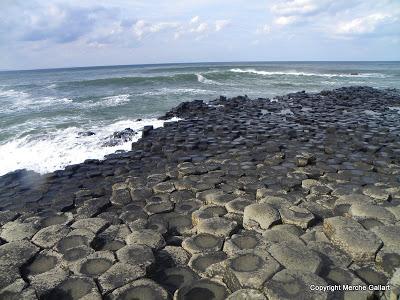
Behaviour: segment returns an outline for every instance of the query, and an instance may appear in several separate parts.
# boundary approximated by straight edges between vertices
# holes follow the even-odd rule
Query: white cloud
[[[276,18],[274,21],[274,23],[278,25],[283,26],[289,25],[294,23],[299,19],[295,16],[283,16]]]
[[[219,32],[223,30],[227,26],[232,22],[226,19],[222,19],[213,21],[214,20],[209,20],[206,22],[200,22],[200,18],[198,16],[194,16],[189,22],[185,23],[180,23],[180,25],[175,27],[174,38],[176,40],[181,38],[184,36],[194,36],[195,40],[200,40],[208,36],[212,32]]]
[[[197,26],[191,29],[191,32],[200,33],[205,33],[208,29],[209,27],[207,23],[206,22],[202,22],[204,23],[201,23]]]
[[[349,35],[356,34],[356,35],[373,33],[377,27],[387,22],[393,21],[394,17],[388,14],[380,13],[375,13],[367,16],[363,17],[356,18],[350,21],[344,22],[339,23],[335,30],[336,33],[339,34]]]
[[[137,37],[139,39],[141,39],[143,36],[145,32],[146,28],[146,24],[144,20],[140,20],[136,22],[132,28],[132,29],[134,33]]]
[[[230,20],[218,20],[216,21],[215,22],[215,30],[216,32],[220,31],[231,23]]]
[[[200,16],[195,16],[190,20],[190,24],[194,24],[198,23],[200,18],[198,17]]]
[[[146,22],[143,20],[139,20],[132,26],[132,30],[135,36],[140,40],[147,34],[156,33],[166,30],[176,28],[180,26],[179,23],[175,22],[162,22],[150,23]]]
[[[296,15],[311,14],[319,11],[321,7],[325,6],[328,2],[334,2],[331,0],[294,0],[287,1],[281,1],[278,3],[271,6],[271,11],[276,14],[283,15]]]

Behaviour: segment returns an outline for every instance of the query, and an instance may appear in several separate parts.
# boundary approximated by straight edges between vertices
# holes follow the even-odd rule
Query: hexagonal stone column
[[[364,282],[348,269],[335,266],[329,266],[324,272],[324,280],[326,280],[328,284],[333,285],[357,285],[364,286],[368,289],[365,291],[344,291],[346,290],[340,291],[336,291],[330,295],[334,295],[342,299],[373,299],[373,291],[369,291],[366,283]]]
[[[178,289],[184,286],[186,286],[197,280],[201,279],[194,271],[186,266],[180,266],[178,267],[168,268],[157,274],[157,281],[162,283],[163,287],[166,288],[172,295]]]
[[[300,245],[300,246],[304,246],[305,243],[297,236],[294,234],[286,230],[282,229],[278,229],[274,230],[275,229],[269,229],[262,234],[264,242],[270,246],[273,244],[275,244],[283,242],[287,242],[296,243]],[[279,225],[275,227],[282,226],[280,225]]]
[[[391,224],[395,222],[396,220],[395,216],[388,210],[381,206],[377,205],[362,203],[364,204],[359,203],[351,205],[347,214],[357,220],[362,220],[369,219],[376,220],[382,223]]]
[[[312,221],[314,220],[314,216],[311,212],[304,208],[296,206],[292,206],[288,208],[283,207],[279,210],[283,223],[296,225],[304,229],[307,229]]]
[[[244,251],[257,249],[260,250],[267,250],[267,245],[262,238],[261,235],[253,231],[248,231],[250,232],[245,232],[237,234],[233,234],[230,238],[226,240],[223,247],[223,251],[227,253],[229,256],[233,256],[239,253]]]
[[[251,289],[241,289],[229,295],[227,299],[226,297],[226,300],[267,300],[266,296],[261,292],[259,290]]]
[[[69,230],[68,228],[63,225],[52,225],[42,229],[35,234],[32,239],[32,242],[39,246],[43,248],[51,248],[57,243],[64,237],[68,234]]]
[[[352,260],[350,256],[342,250],[336,246],[331,243],[319,241],[312,241],[307,244],[308,248],[318,253],[322,259],[325,265],[329,265],[332,264],[343,267],[347,267],[351,264]]]
[[[226,237],[230,236],[237,226],[237,223],[234,221],[230,221],[224,218],[217,217],[213,217],[205,220],[199,224],[197,225],[197,229],[198,233],[206,233],[213,234],[220,237]]]
[[[222,263],[224,267],[225,271],[223,275],[224,281],[231,290],[236,290],[244,288],[252,288],[257,289],[261,288],[265,281],[271,278],[281,268],[278,262],[270,255],[265,251],[256,251],[248,250],[237,254],[233,257],[228,259]]]
[[[224,300],[229,294],[227,288],[223,285],[215,281],[207,279],[203,279],[196,281],[189,285],[181,288],[176,291],[173,300],[203,299]]]
[[[98,278],[99,283],[103,293],[107,293],[130,282],[146,275],[146,271],[144,267],[145,266],[128,264],[128,263],[117,262],[113,265]]]
[[[100,276],[110,268],[115,262],[115,258],[112,252],[108,251],[98,251],[88,256],[75,264],[71,268],[75,274],[78,274],[89,277],[96,278]]]
[[[12,242],[32,238],[38,230],[38,226],[32,223],[22,223],[18,221],[12,221],[14,222],[9,222],[2,226],[0,233],[0,238],[8,242]]]
[[[201,233],[185,239],[182,243],[182,247],[187,251],[192,254],[208,252],[213,252],[221,250],[223,244],[223,240],[222,238],[212,234],[206,233]]]
[[[265,203],[258,203],[247,206],[244,210],[244,214],[243,223],[244,228],[251,230],[254,230],[260,232],[267,229],[273,225],[279,223],[281,218],[279,212],[274,208],[270,205]]]
[[[224,206],[212,205],[206,205],[201,207],[197,210],[192,213],[192,219],[193,225],[195,225],[199,224],[205,220],[206,220],[213,217],[219,217],[224,216],[227,212],[227,211]]]
[[[312,273],[285,269],[274,275],[272,279],[265,284],[264,291],[269,300],[285,300],[302,299],[325,300],[329,297],[326,292],[316,291],[312,291],[310,288],[311,285],[318,286],[326,286],[327,283],[320,277]]]
[[[165,245],[165,241],[162,235],[159,233],[155,231],[147,229],[144,229],[140,231],[132,231],[132,233],[126,237],[126,243],[129,245],[136,245],[140,244],[145,245],[153,249],[157,250],[164,247]]]
[[[165,300],[169,299],[167,291],[159,285],[153,281],[149,279],[141,279],[132,282],[121,287],[113,291],[109,296],[111,300],[124,299],[149,300]]]
[[[151,249],[151,248],[145,245],[139,245],[128,245],[123,247],[116,252],[117,257],[120,262],[128,264],[142,266],[145,270],[151,266],[155,263],[155,258]]]
[[[377,252],[383,244],[382,242],[373,232],[365,230],[357,221],[343,217],[333,217],[324,220],[324,232],[331,242],[336,245],[352,257],[356,261],[365,261],[374,260]]]
[[[71,299],[101,299],[101,296],[95,282],[90,278],[82,276],[75,276],[75,275],[68,278],[63,281],[53,289],[44,294],[43,297],[45,299],[61,299],[59,295],[69,295]]]
[[[219,252],[214,252],[204,253],[194,254],[189,261],[188,265],[198,274],[203,277],[206,277],[206,272],[207,268],[214,264],[216,264],[226,259],[227,255],[223,252],[221,251],[217,251]]]
[[[292,270],[306,271],[307,272],[318,273],[322,266],[322,260],[317,253],[309,249],[305,246],[298,243],[290,242],[280,242],[282,243],[275,244],[270,247],[269,251],[274,258],[286,268]]]

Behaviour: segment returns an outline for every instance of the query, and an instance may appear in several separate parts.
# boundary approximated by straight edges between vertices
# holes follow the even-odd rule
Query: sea
[[[296,91],[318,92],[322,90],[354,85],[366,85],[378,88],[400,88],[400,62],[245,62],[241,63],[206,63],[139,65],[92,67],[15,71],[0,71],[0,175],[19,169],[27,169],[42,173],[51,172],[71,164],[80,163],[87,159],[103,159],[106,155],[119,151],[128,151],[131,147],[131,143],[139,139],[141,135],[140,131],[145,125],[163,126],[163,121],[156,119],[180,102],[198,99],[206,101],[213,100],[221,95],[228,96],[247,95],[251,98],[266,97],[270,98]],[[104,142],[115,132],[131,127],[136,133],[130,139],[115,145],[108,145]],[[81,134],[90,131],[91,135]]]

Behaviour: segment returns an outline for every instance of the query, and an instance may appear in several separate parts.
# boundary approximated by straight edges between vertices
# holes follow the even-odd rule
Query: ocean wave
[[[0,108],[0,112],[5,113],[18,112],[16,111],[29,110],[36,111],[45,108],[52,107],[69,104],[73,102],[71,98],[61,97],[60,98],[51,96],[35,97],[25,91],[5,90],[0,91],[0,96],[2,100],[2,107]]]
[[[149,84],[151,85],[155,83],[182,82],[188,81],[193,82],[197,81],[197,77],[195,73],[177,73],[179,74],[174,74],[154,76],[132,76],[116,77],[93,79],[88,79],[77,81],[70,81],[57,84],[60,86],[71,87],[77,86],[81,87],[102,86],[108,85],[119,86],[124,86],[132,84]]]
[[[135,76],[113,77],[108,78],[88,79],[77,81],[73,81],[58,83],[57,87],[80,87],[103,86],[107,85],[118,86],[125,86],[135,84],[151,85],[157,83],[181,83],[185,82],[192,83],[198,82],[206,84],[222,85],[219,82],[206,78],[203,74],[194,72],[190,72],[186,73],[175,73],[163,75],[151,76]],[[215,73],[221,73],[222,75],[226,75],[230,72],[224,71],[207,71],[206,74]]]
[[[138,96],[159,96],[171,94],[188,94],[193,95],[209,93],[211,92],[209,90],[190,88],[163,88],[158,90],[145,92],[138,94]]]
[[[196,73],[197,78],[198,82],[206,84],[211,84],[220,85],[220,83],[216,82],[216,81],[205,78],[204,76],[198,73]]]
[[[0,97],[3,98],[11,98],[15,99],[20,98],[27,98],[31,95],[29,93],[22,91],[17,91],[13,89],[0,89]]]
[[[322,84],[329,85],[335,85],[338,83],[335,81],[330,81],[327,80],[319,82]]]
[[[230,72],[239,73],[247,73],[268,76],[280,75],[299,76],[305,76],[328,77],[348,77],[352,78],[357,77],[368,78],[372,77],[379,78],[384,78],[387,76],[386,75],[378,73],[357,73],[353,75],[352,74],[334,73],[311,73],[307,72],[289,71],[266,71],[251,69],[246,69],[234,68],[229,70]]]
[[[53,83],[49,85],[46,87],[49,89],[55,89],[58,85],[55,83]]]
[[[130,100],[130,95],[128,94],[119,94],[121,95],[117,95],[105,97],[100,100],[102,101],[96,102],[91,102],[93,103],[92,106],[100,106],[107,107],[118,106],[129,102]]]
[[[118,94],[120,95],[108,96],[96,99],[81,100],[77,99],[73,102],[71,108],[80,109],[90,109],[97,108],[110,107],[114,107],[126,104],[130,101],[130,94]]]
[[[71,127],[43,135],[30,135],[20,138],[12,140],[0,146],[0,176],[15,170],[24,168],[35,171],[42,174],[64,168],[68,165],[73,164],[80,163],[87,159],[103,159],[105,155],[111,154],[118,150],[127,151],[131,149],[131,143],[138,140],[141,136],[141,131],[145,125],[153,125],[155,128],[162,127],[165,121],[154,119],[144,119],[140,121],[128,120],[119,121],[105,126],[100,125],[87,128]],[[112,147],[103,147],[104,140],[114,132],[128,127],[138,132],[132,140],[120,145]],[[90,136],[78,136],[79,132],[91,130],[97,134]],[[177,117],[167,121],[178,121]]]
[[[99,99],[92,99],[85,101],[74,100],[66,97],[61,97],[59,98],[51,96],[35,97],[28,93],[23,91],[5,90],[7,91],[1,91],[0,95],[7,101],[2,103],[2,108],[0,108],[0,113],[9,113],[26,110],[36,111],[48,108],[58,108],[61,106],[67,106],[72,109],[86,108],[87,109],[101,107],[112,107],[122,105],[130,101],[130,94],[122,94],[103,97]]]

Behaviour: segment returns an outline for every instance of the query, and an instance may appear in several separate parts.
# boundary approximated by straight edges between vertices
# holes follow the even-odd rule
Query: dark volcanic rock
[[[132,140],[133,137],[136,133],[137,132],[130,128],[126,128],[125,130],[119,131],[114,132],[111,136],[107,137],[105,142],[103,144],[104,147],[111,147],[123,144],[124,143]]]
[[[168,112],[163,116],[158,119],[164,120],[171,119],[169,118],[176,117],[185,118],[200,114],[209,110],[209,106],[201,100],[193,100],[195,101],[188,102],[184,102],[180,104],[175,108]]]
[[[371,284],[384,286],[391,281],[391,290],[385,292],[385,299],[397,299],[400,289],[400,120],[399,116],[400,94],[398,90],[379,90],[368,87],[346,87],[313,94],[302,92],[292,93],[272,100],[260,98],[251,100],[246,95],[232,98],[221,97],[207,103],[200,100],[182,103],[159,119],[178,117],[184,119],[177,122],[166,122],[162,128],[144,127],[141,139],[133,144],[130,152],[110,154],[104,161],[92,159],[43,176],[23,169],[0,177],[0,298],[25,299],[41,298],[102,299],[136,298],[141,299],[220,299],[237,299],[383,299],[383,291],[312,291],[309,285],[344,284],[360,285]],[[112,144],[129,141],[135,133],[129,128],[111,135]]]
[[[80,137],[91,136],[95,135],[96,133],[92,131],[85,131],[81,132],[78,132],[78,136]]]

